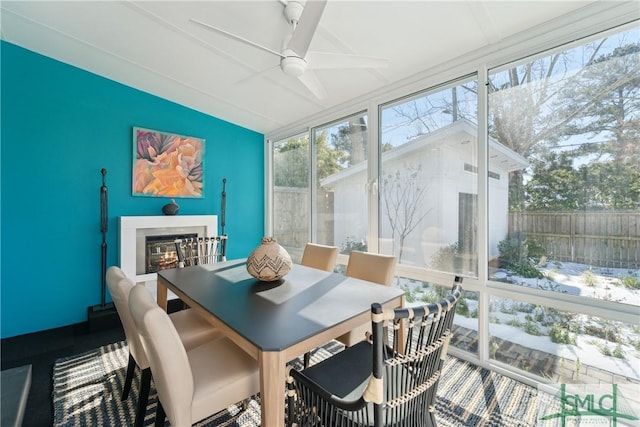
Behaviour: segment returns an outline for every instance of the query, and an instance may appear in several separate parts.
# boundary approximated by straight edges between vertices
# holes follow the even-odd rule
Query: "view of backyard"
[[[563,373],[566,382],[580,382],[583,373],[582,382],[593,381],[593,377],[585,373],[590,367],[613,374],[619,380],[640,382],[640,326],[609,321],[591,316],[574,314],[507,299],[492,298],[489,317],[491,337],[490,352],[493,359],[516,365],[526,371],[531,371],[537,361],[530,358],[532,353],[524,349],[531,349],[541,352],[538,356],[545,359],[533,373],[551,379]],[[495,278],[507,280],[517,285],[577,294],[640,306],[640,273],[636,270],[605,268],[593,268],[583,264],[546,262],[544,266],[537,267],[545,278],[526,278],[501,269],[494,274]],[[469,348],[469,342],[462,340],[469,331],[477,331],[478,303],[476,293],[466,292],[464,299],[459,305],[454,323],[460,327],[455,333],[463,335],[457,340],[463,350],[475,352],[477,348]],[[404,289],[408,306],[417,305],[438,300],[446,289],[435,288],[430,284],[401,278],[396,285]],[[600,380],[607,375],[600,373]]]
[[[316,127],[274,144],[274,234],[288,250],[300,250],[308,240],[340,247],[343,255],[352,250],[370,250],[397,256],[399,266],[422,273],[413,277],[397,277],[396,285],[404,289],[409,306],[439,300],[444,290],[428,282],[430,275],[463,275],[480,284],[473,292],[466,291],[456,314],[456,346],[480,358],[479,342],[491,361],[550,380],[573,382],[640,382],[640,104],[640,29],[627,26],[487,69],[485,82],[473,73]],[[488,335],[478,336],[478,319],[488,319]],[[371,114],[375,114],[376,129],[368,129]],[[477,108],[484,98],[487,108]]]

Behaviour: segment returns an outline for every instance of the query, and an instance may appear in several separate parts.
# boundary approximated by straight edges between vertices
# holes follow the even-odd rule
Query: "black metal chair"
[[[176,252],[178,259],[178,268],[189,266],[207,264],[226,261],[226,249],[228,237],[225,233],[221,236],[178,239],[174,240]]]
[[[436,426],[434,403],[438,382],[450,339],[455,310],[462,291],[462,277],[456,277],[451,294],[439,302],[417,307],[398,309],[384,309],[377,303],[371,306],[372,326],[372,340],[363,341],[307,369],[300,371],[290,368],[287,376],[288,398],[287,426],[321,426],[332,427],[371,426],[415,427]],[[401,329],[405,334],[405,340],[401,339]]]

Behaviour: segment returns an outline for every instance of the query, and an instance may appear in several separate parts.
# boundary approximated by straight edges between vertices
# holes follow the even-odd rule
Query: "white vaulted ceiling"
[[[256,1],[130,1],[108,2],[86,1],[1,1],[1,30],[3,40],[124,84],[262,133],[268,133],[283,126],[416,74],[428,68],[500,41],[515,34],[586,6],[590,1],[359,1],[329,0],[309,50],[363,55],[388,58],[388,68],[372,70],[351,69],[319,70],[315,73],[328,92],[328,98],[318,100],[296,79],[278,69],[278,57],[188,22],[190,18],[212,24],[277,51],[290,28],[283,15],[284,0]]]

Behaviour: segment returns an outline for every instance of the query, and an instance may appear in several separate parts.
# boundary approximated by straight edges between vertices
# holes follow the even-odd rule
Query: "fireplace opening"
[[[196,232],[191,234],[180,234],[168,235],[146,236],[145,239],[146,254],[145,261],[145,273],[154,273],[161,270],[174,268],[178,268],[178,255],[176,251],[175,239],[180,239],[186,241],[196,241],[198,236]]]

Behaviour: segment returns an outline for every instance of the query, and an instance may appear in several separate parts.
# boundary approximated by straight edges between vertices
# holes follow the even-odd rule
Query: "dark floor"
[[[53,366],[56,359],[81,353],[103,345],[124,340],[124,334],[120,325],[99,331],[90,332],[88,322],[69,326],[5,339],[1,341],[1,370],[32,364],[32,381],[23,422],[23,427],[34,427],[51,426],[53,421],[52,382],[52,376]]]
[[[125,336],[115,309],[111,306],[109,310],[101,310],[89,315],[94,320],[64,327],[4,339],[0,341],[1,364],[1,370],[32,364],[32,380],[23,422],[23,427],[36,427],[51,426],[53,422],[53,403],[52,399],[53,387],[52,377],[55,360],[89,351],[104,345],[125,340]],[[168,302],[167,312],[171,313],[187,307],[179,300],[172,300]]]

